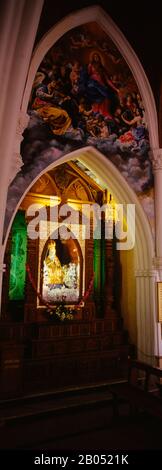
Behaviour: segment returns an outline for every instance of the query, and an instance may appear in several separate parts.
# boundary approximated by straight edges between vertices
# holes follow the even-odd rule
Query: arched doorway
[[[22,114],[26,113],[33,83],[35,75],[42,60],[52,46],[70,30],[71,32],[75,28],[87,24],[94,24],[109,37],[121,55],[118,59],[106,49],[105,43],[100,42],[97,47],[103,49],[103,53],[111,56],[112,62],[117,62],[123,59],[128,66],[136,83],[144,104],[146,119],[149,131],[149,138],[152,150],[158,147],[157,117],[154,99],[150,86],[144,71],[136,55],[123,35],[108,15],[99,7],[94,6],[87,8],[68,16],[55,26],[42,38],[33,55],[22,102]],[[72,146],[69,143],[66,150],[66,142],[60,148],[57,142],[53,149],[53,144],[49,144],[47,153],[39,163],[38,160],[39,156],[44,147],[43,138],[38,135],[36,136],[37,144],[32,146],[33,139],[32,135],[32,141],[27,141],[27,162],[25,154],[23,158],[24,166],[23,174],[20,173],[20,179],[15,180],[9,189],[8,198],[6,220],[6,227],[15,208],[14,206],[21,198],[22,192],[39,172],[52,160],[59,159],[63,153],[70,153],[73,147],[84,146],[84,139],[82,139],[85,123],[81,122],[81,127],[78,134],[77,139],[73,141]],[[134,160],[134,168],[128,176],[128,181],[136,193],[143,191],[143,188],[152,188],[152,178],[150,160],[148,156],[144,155],[144,148],[140,147],[139,162],[135,165],[136,158]],[[57,137],[61,136],[70,124],[74,124],[70,114],[75,115],[75,98],[70,104],[65,106],[58,102],[58,107],[62,109],[54,108],[49,113],[49,109],[42,110],[41,116],[43,116],[44,122],[49,120],[48,124],[52,126],[51,122],[54,122],[56,127],[59,126],[58,121],[63,123],[61,128],[55,129]],[[128,156],[124,155],[122,163],[120,158],[111,158],[111,154],[115,155],[116,137],[114,138],[114,131],[111,127],[111,122],[108,122],[108,129],[111,139],[107,148],[107,144],[101,146],[97,143],[93,142],[93,138],[87,140],[88,145],[94,144],[97,148],[111,159],[117,167],[120,166],[121,172],[125,175],[125,165]],[[118,134],[116,152],[127,152],[127,140],[120,139],[120,128]],[[135,157],[139,149],[136,140],[135,147],[133,135],[130,147],[134,153],[132,156]],[[144,173],[144,180],[139,187],[135,177],[136,173],[138,182],[142,177],[142,173]],[[47,131],[46,126],[42,126],[41,133],[44,133],[45,141]],[[104,121],[98,124],[98,132],[102,131]],[[151,203],[153,207],[153,195],[151,194]],[[53,154],[49,156],[51,146]],[[94,51],[94,43],[90,50]],[[143,139],[139,144],[143,146]],[[12,199],[12,208],[9,206]],[[72,138],[69,133],[68,139]],[[91,135],[91,130],[87,130]],[[76,46],[72,44],[75,50]],[[37,75],[43,75],[42,72]]]
[[[40,265],[40,271],[41,275],[40,284],[40,290],[42,299],[55,305],[65,301],[67,304],[74,303],[78,304],[82,293],[83,271],[83,257],[80,246],[76,238],[72,238],[64,240],[59,237],[55,240],[48,239],[45,243],[41,254]],[[52,261],[55,260],[55,263]]]
[[[154,256],[154,245],[148,221],[137,198],[131,189],[120,175],[116,173],[112,164],[105,159],[102,154],[89,146],[60,158],[59,163],[66,161],[72,158],[78,158],[93,169],[104,181],[108,180],[117,201],[124,203],[131,203],[136,204],[136,222],[137,244],[135,250],[137,285],[136,295],[138,328],[138,344],[139,354],[144,353],[143,358],[150,360],[151,356],[158,353],[156,349],[157,325],[155,315],[155,284],[154,286],[155,275],[152,269],[152,259]],[[26,112],[32,85],[36,71],[44,55],[49,49],[61,36],[72,28],[82,24],[88,21],[94,21],[101,26],[104,31],[108,33],[126,60],[136,80],[144,102],[149,130],[150,136],[151,148],[158,148],[157,119],[154,100],[149,84],[143,69],[134,52],[114,23],[99,7],[91,7],[69,16],[53,28],[43,39],[34,53],[30,68],[22,106],[23,112]],[[143,338],[143,328],[147,333],[147,337]],[[51,165],[56,166],[59,162],[56,162]],[[148,300],[148,292],[150,296],[150,304]],[[44,170],[39,173],[39,175],[43,174]],[[50,167],[46,166],[46,171]]]
[[[22,103],[22,112],[26,113],[33,83],[35,75],[40,64],[45,55],[55,42],[68,31],[76,27],[89,22],[96,22],[110,37],[128,64],[136,81],[142,97],[146,111],[151,143],[151,147],[154,149],[159,148],[158,133],[157,115],[154,97],[146,75],[142,66],[137,56],[125,37],[111,18],[100,6],[90,6],[79,11],[74,12],[63,19],[44,35],[34,52],[29,71]]]
[[[136,230],[135,245],[133,250],[134,254],[134,261],[130,263],[130,267],[131,271],[130,276],[136,284],[136,292],[135,297],[137,329],[137,348],[139,357],[148,362],[152,362],[157,353],[157,330],[156,315],[155,290],[156,274],[152,267],[152,261],[154,257],[154,244],[150,226],[144,211],[137,197],[119,172],[110,161],[105,158],[102,154],[92,147],[88,147],[81,150],[78,150],[65,156],[59,160],[59,164],[73,160],[77,160],[91,170],[102,183],[105,187],[109,187],[116,201],[123,204],[125,209],[127,204],[134,204],[136,216]],[[49,171],[58,166],[58,161],[50,165],[45,169]],[[123,263],[123,255],[121,252],[121,263]],[[143,333],[145,330],[145,336]],[[40,176],[44,173],[43,171]]]

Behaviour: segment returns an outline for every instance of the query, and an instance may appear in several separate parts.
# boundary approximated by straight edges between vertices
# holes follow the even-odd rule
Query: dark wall
[[[58,21],[73,11],[75,11],[87,6],[91,6],[96,4],[102,7],[109,14],[128,40],[138,56],[144,68],[151,85],[155,98],[157,106],[157,110],[159,110],[160,85],[162,74],[162,59],[161,55],[162,33],[162,21],[160,9],[160,3],[156,0],[153,2],[149,2],[146,0],[138,0],[134,1],[123,0],[120,2],[113,0],[98,0],[98,2],[91,0],[70,0],[70,3],[66,0],[59,0],[57,3],[56,0],[45,0],[37,34],[36,42],[38,42],[45,33]]]

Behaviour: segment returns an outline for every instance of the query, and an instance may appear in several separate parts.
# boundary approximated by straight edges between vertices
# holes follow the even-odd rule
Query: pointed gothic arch
[[[45,258],[47,254],[49,243],[51,243],[55,242],[56,246],[56,255],[57,253],[57,246],[60,242],[62,247],[63,248],[65,244],[68,250],[68,259],[69,257],[68,263],[70,259],[73,263],[79,262],[80,275],[79,278],[79,297],[76,301],[72,301],[75,303],[73,304],[78,303],[81,298],[82,294],[83,282],[83,256],[81,248],[79,242],[75,236],[71,231],[73,237],[66,240],[61,239],[60,237],[55,240],[54,233],[53,234],[53,240],[49,237],[46,241],[43,248],[41,255],[40,266],[40,277],[41,275],[40,284],[40,290],[42,298],[43,296],[43,267]],[[71,253],[70,247],[72,244],[74,248],[75,247],[75,252],[77,253],[74,253],[74,249],[73,249]],[[61,251],[60,255],[63,255],[62,250]],[[60,298],[57,302],[57,303],[60,302]]]
[[[158,127],[157,112],[154,98],[152,90],[144,70],[135,52],[123,34],[108,14],[99,6],[91,6],[72,13],[68,15],[56,24],[45,34],[36,47],[31,61],[22,102],[22,112],[26,112],[35,75],[41,62],[48,51],[65,33],[74,28],[89,22],[96,22],[110,38],[114,43],[124,58],[130,69],[138,86],[144,104],[148,126],[150,139],[151,148],[154,149],[159,148]]]
[[[59,160],[52,163],[37,176],[27,189],[21,199],[22,200],[30,189],[35,181],[46,172],[51,170],[64,162],[77,159],[93,172],[102,182],[105,187],[109,187],[116,201],[124,205],[128,204],[135,204],[136,210],[136,241],[134,251],[135,259],[135,263],[133,275],[136,279],[136,307],[137,329],[137,340],[138,356],[146,361],[151,362],[154,356],[158,355],[157,347],[158,339],[158,326],[156,316],[156,292],[155,288],[156,274],[152,267],[152,261],[155,255],[155,251],[154,242],[149,223],[146,215],[136,195],[119,171],[116,168],[106,157],[93,147],[85,147],[60,158]],[[7,241],[13,218],[7,232],[6,241]],[[14,216],[21,202],[20,200],[15,212]],[[145,331],[145,336],[142,332]]]
[[[138,337],[138,348],[146,354],[145,358],[152,355],[158,355],[157,346],[158,327],[156,317],[155,286],[155,274],[152,268],[152,260],[155,256],[154,251],[154,242],[148,220],[136,195],[115,167],[99,152],[93,148],[89,147],[87,148],[78,150],[63,157],[58,161],[53,163],[40,173],[32,182],[25,192],[18,204],[15,210],[7,232],[6,241],[7,239],[11,225],[19,204],[35,181],[45,172],[66,161],[77,158],[82,161],[100,177],[107,184],[108,182],[117,201],[124,203],[128,203],[136,204],[136,226],[137,242],[135,250],[136,269],[137,281],[136,297],[137,311]],[[137,56],[124,36],[109,16],[98,5],[81,10],[69,15],[53,27],[42,39],[35,49],[29,70],[21,108],[26,114],[29,99],[35,74],[44,56],[51,46],[65,33],[79,25],[92,21],[96,21],[109,36],[115,44],[123,56],[130,68],[136,81],[144,103],[149,131],[151,148],[156,149],[159,147],[158,138],[157,114],[153,94],[147,78],[142,66]],[[142,335],[144,330],[147,335]]]

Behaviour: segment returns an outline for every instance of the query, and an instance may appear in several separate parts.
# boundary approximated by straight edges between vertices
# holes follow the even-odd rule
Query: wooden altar
[[[47,319],[46,311],[48,306],[42,301],[43,283],[43,268],[49,264],[43,260],[50,259],[49,243],[51,243],[48,233],[46,239],[28,237],[26,226],[27,220],[26,216],[27,210],[31,204],[42,204],[47,210],[47,229],[50,222],[50,203],[57,204],[66,203],[75,210],[81,210],[81,204],[102,204],[108,200],[109,195],[95,180],[73,162],[68,162],[42,176],[35,184],[22,202],[14,226],[14,222],[8,241],[5,256],[6,270],[3,286],[3,301],[0,334],[0,352],[1,356],[0,369],[1,397],[15,396],[58,388],[96,382],[124,375],[129,350],[127,333],[124,329],[120,313],[120,300],[117,274],[119,270],[119,262],[117,258],[114,240],[94,239],[92,229],[92,219],[90,219],[90,239],[81,240],[82,218],[79,219],[78,238],[61,246],[60,252],[57,242],[52,250],[57,257],[57,279],[60,283],[62,270],[69,266],[73,268],[77,267],[80,278],[75,282],[78,287],[76,302],[71,306],[76,310],[73,320],[55,323]],[[88,289],[95,271],[93,286],[86,300],[78,304]],[[28,274],[23,272],[23,264],[28,264],[32,278],[32,283]],[[59,223],[64,223],[64,218],[60,217]],[[20,284],[18,286],[18,278],[21,272]],[[104,221],[102,221],[102,231],[104,227]],[[53,308],[57,306],[56,301]],[[56,274],[53,279],[55,282]]]

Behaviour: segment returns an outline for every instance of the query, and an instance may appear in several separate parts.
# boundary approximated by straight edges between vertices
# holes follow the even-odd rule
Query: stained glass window
[[[14,220],[12,227],[12,233],[11,256],[10,274],[9,283],[9,300],[24,300],[24,293],[26,273],[26,267],[27,245],[27,230],[25,218],[25,213],[22,211],[18,211]]]

